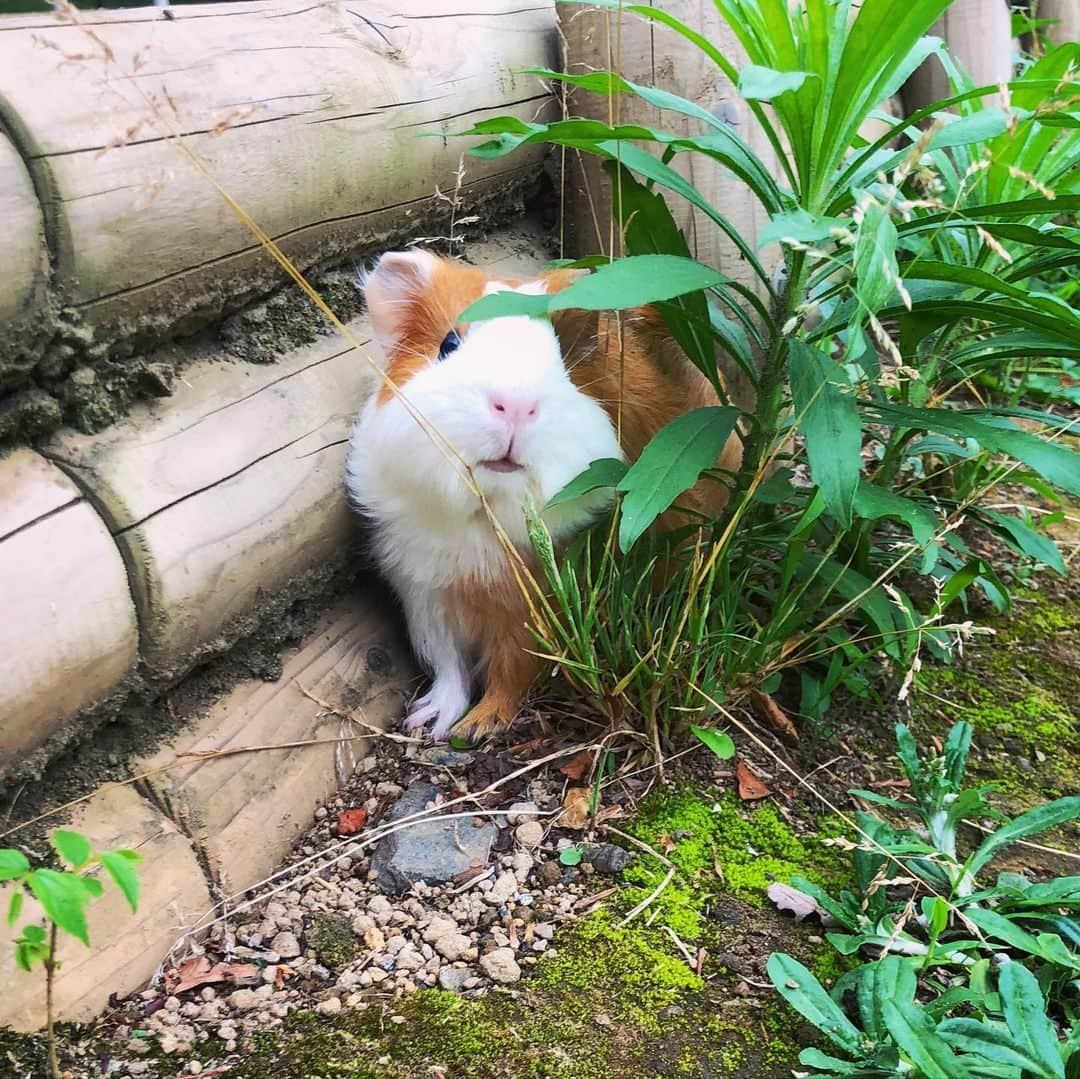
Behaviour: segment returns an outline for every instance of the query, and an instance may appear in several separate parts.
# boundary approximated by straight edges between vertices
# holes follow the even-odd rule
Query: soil
[[[276,896],[258,895],[200,946],[209,962],[248,964],[254,987],[206,984],[173,992],[166,982],[122,1003],[90,1027],[64,1030],[63,1057],[72,1079],[105,1075],[227,1075],[236,1079],[316,1079],[320,1077],[715,1076],[761,1079],[787,1077],[814,1033],[783,1006],[769,986],[764,963],[774,950],[796,955],[827,985],[846,969],[814,915],[799,923],[767,898],[769,884],[803,874],[835,893],[850,877],[845,854],[827,841],[846,827],[822,801],[850,813],[850,787],[902,792],[891,729],[897,718],[909,723],[921,744],[938,742],[957,718],[975,725],[972,778],[1005,779],[995,802],[1012,813],[1077,785],[1080,581],[1038,574],[1020,587],[1012,619],[989,619],[997,638],[975,638],[954,668],[925,667],[912,701],[850,702],[820,728],[802,724],[800,744],[787,746],[748,712],[738,714],[755,739],[736,729],[738,762],[724,762],[701,748],[669,763],[663,781],[628,739],[613,739],[601,775],[594,774],[600,752],[583,763],[576,746],[596,742],[597,729],[583,719],[554,721],[540,708],[494,748],[470,753],[425,749],[384,738],[348,788],[320,810],[293,857],[296,874]],[[384,819],[400,789],[433,781],[447,798],[476,793],[475,813],[493,812],[501,828],[491,861],[475,878],[383,897],[369,871],[370,849],[361,842]],[[1075,825],[1011,851],[999,866],[1037,876],[1073,873],[1080,831]],[[552,819],[573,787],[598,792],[598,814],[582,829]],[[451,961],[426,945],[424,937],[437,917],[455,920],[469,947]],[[545,827],[540,845],[525,847],[504,813],[520,802],[530,803]],[[40,1040],[13,1038],[0,1045],[20,1074],[40,1075]],[[615,877],[597,871],[593,847],[606,842],[635,855]],[[760,801],[742,800],[735,764],[748,766],[769,791]],[[363,809],[366,820],[353,845],[335,833],[346,811]],[[517,968],[495,980],[484,957],[508,947]],[[507,783],[507,773],[559,750],[555,760]],[[295,959],[275,954],[296,942]],[[677,870],[665,888],[666,862]],[[584,847],[580,862],[563,854]]]

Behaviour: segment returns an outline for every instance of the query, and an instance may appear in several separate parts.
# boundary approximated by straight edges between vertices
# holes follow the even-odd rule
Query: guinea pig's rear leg
[[[431,737],[440,741],[467,710],[471,699],[472,687],[468,657],[455,632],[451,620],[437,595],[417,596],[403,595],[410,638],[416,655],[433,676],[431,688],[426,694],[413,702],[403,724],[405,730],[414,731],[432,722]]]

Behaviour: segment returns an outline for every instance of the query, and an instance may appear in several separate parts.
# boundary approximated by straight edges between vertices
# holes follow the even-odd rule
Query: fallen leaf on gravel
[[[748,801],[760,800],[770,795],[770,790],[751,770],[745,762],[740,760],[736,765],[736,776],[738,784],[738,792],[740,799]]]
[[[812,897],[787,884],[779,883],[773,883],[767,889],[767,895],[780,911],[790,911],[794,916],[796,921],[801,921],[812,914],[826,916],[825,912]]]
[[[590,814],[590,796],[587,788],[569,788],[563,802],[562,812],[558,820],[559,826],[575,830],[583,829],[588,821]]]
[[[261,968],[254,964],[239,963],[235,964],[223,963],[212,964],[206,955],[189,957],[180,963],[176,970],[166,973],[166,987],[173,996],[191,989],[210,984],[225,983],[238,986],[261,983]]]
[[[292,969],[286,965],[282,964],[277,966],[275,973],[274,984],[276,990],[282,989],[287,979],[291,978],[294,975]]]
[[[580,781],[591,769],[594,754],[587,750],[583,750],[559,767],[559,771],[569,779],[573,781]]]
[[[453,883],[457,886],[462,886],[476,879],[489,873],[489,868],[483,864],[473,864],[453,878]]]
[[[346,836],[353,835],[363,830],[367,822],[367,811],[362,807],[344,810],[339,816],[336,828],[337,836]]]
[[[775,730],[790,742],[799,742],[799,737],[798,731],[791,720],[770,695],[760,690],[750,690],[750,700],[754,711]]]

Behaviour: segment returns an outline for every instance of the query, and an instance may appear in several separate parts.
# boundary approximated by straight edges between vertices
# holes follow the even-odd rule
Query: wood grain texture
[[[746,106],[722,73],[694,46],[666,28],[631,15],[617,19],[611,11],[573,6],[560,9],[560,26],[565,42],[565,69],[572,74],[614,67],[628,80],[678,93],[731,122],[777,176],[781,172],[774,152]],[[610,251],[610,186],[597,158],[566,153],[566,244],[571,257]],[[752,239],[769,217],[747,188],[703,155],[679,154],[673,164],[713,206]],[[704,215],[679,197],[670,197],[668,206],[685,232],[693,255],[761,293],[761,282],[728,239]],[[663,7],[717,45],[738,67],[746,61],[740,45],[709,0],[678,0]],[[702,134],[704,126],[673,112],[661,113],[629,93],[615,97],[619,120],[689,134]],[[609,121],[608,101],[601,95],[573,91],[569,103],[570,114]],[[753,392],[735,364],[721,362],[733,399],[744,407],[752,406]],[[778,250],[760,253],[767,270],[778,260]]]
[[[57,1019],[70,1022],[88,1022],[104,1011],[113,992],[121,998],[142,987],[185,927],[199,917],[211,904],[207,886],[191,843],[170,820],[128,786],[100,788],[66,825],[87,836],[95,850],[134,849],[145,859],[138,867],[141,891],[138,913],[133,914],[117,888],[103,876],[104,895],[89,906],[87,916],[91,948],[61,934],[59,947],[60,967],[55,987]],[[43,915],[37,902],[28,896],[15,930],[0,922],[0,982],[6,990],[0,997],[0,1024],[22,1032],[40,1030],[45,1024],[44,977],[39,967],[29,974],[15,968],[12,942],[23,924],[40,921]],[[0,904],[6,911],[11,886],[0,887]]]
[[[340,564],[353,553],[358,525],[347,504],[343,482],[345,442],[349,426],[376,382],[366,360],[335,335],[293,352],[273,365],[259,366],[213,357],[188,365],[172,397],[138,405],[124,424],[92,436],[66,430],[46,444],[43,451],[73,476],[101,510],[125,556],[139,613],[142,657],[150,673],[163,680],[175,679],[202,656],[224,650],[236,638],[235,626],[253,612],[262,598],[273,594],[309,570],[331,562]],[[542,261],[534,232],[522,229],[503,232],[490,242],[469,246],[470,259],[515,273],[538,269]],[[368,322],[359,318],[350,326],[370,355]]]
[[[944,16],[935,23],[929,33],[943,38],[951,53],[968,72],[976,86],[993,85],[1008,81],[1012,75],[1012,59],[1014,47],[1008,6],[1005,0],[955,0]],[[911,77],[902,92],[905,109],[909,113],[950,95],[951,91],[944,68],[936,57],[930,57]],[[1080,0],[1066,0],[1066,3],[1080,3]]]
[[[486,116],[508,112],[531,119],[550,102],[537,79],[516,74],[521,68],[554,60],[554,15],[551,0],[477,0],[464,6],[452,0],[365,0],[353,6],[289,3],[244,3],[186,8],[170,21],[145,9],[91,14],[85,27],[29,16],[0,23],[0,110],[20,132],[32,167],[55,197],[57,281],[69,302],[106,333],[121,334],[220,307],[241,289],[245,275],[271,267],[252,237],[166,135],[180,132],[225,189],[293,256],[306,264],[407,233],[413,219],[429,227],[435,189],[451,190],[465,142],[425,135],[455,132]],[[508,162],[467,162],[465,202],[536,169],[543,151],[537,147]]]
[[[1080,41],[1080,0],[1038,0],[1038,18],[1057,20],[1056,25],[1048,27],[1045,31],[1052,41],[1058,44]]]
[[[392,610],[380,604],[370,590],[340,604],[326,614],[302,645],[286,653],[283,676],[276,682],[244,682],[215,704],[202,720],[156,754],[134,765],[136,772],[148,772],[173,762],[179,754],[227,752],[243,747],[265,747],[254,752],[190,760],[145,780],[147,792],[194,838],[215,879],[227,892],[248,888],[279,865],[310,821],[313,811],[339,788],[369,751],[369,723],[379,728],[398,721],[415,677],[410,654]],[[268,747],[311,741],[318,743],[278,749]]]
[[[48,262],[45,246],[41,208],[29,175],[16,149],[0,128],[0,220],[3,230],[4,271],[0,278],[0,350],[9,353],[18,348],[27,334],[44,322],[43,312],[34,309],[42,302],[46,290]],[[4,389],[5,373],[10,364],[6,355],[0,362],[0,391]]]
[[[115,691],[136,660],[137,636],[135,613],[122,560],[106,526],[76,488],[56,467],[29,450],[19,450],[0,460],[0,596],[5,614],[0,619],[0,775],[19,768],[80,712],[99,703]]]

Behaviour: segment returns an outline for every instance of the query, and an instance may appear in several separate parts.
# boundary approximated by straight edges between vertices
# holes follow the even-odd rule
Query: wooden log
[[[419,136],[461,130],[474,121],[507,112],[532,120],[551,100],[539,81],[516,72],[554,59],[554,12],[550,0],[523,5],[511,0],[366,0],[362,6],[270,3],[182,6],[165,12],[146,8],[88,13],[78,25],[38,15],[0,19],[0,117],[18,130],[42,186],[52,192],[56,217],[55,256],[58,288],[102,337],[172,333],[227,306],[279,273],[244,226],[167,134],[179,133],[223,188],[302,265],[448,227],[451,212],[435,192],[453,193],[465,141]],[[458,214],[537,174],[543,151],[539,146],[506,161],[467,160]]]
[[[776,155],[742,99],[713,63],[690,43],[664,27],[628,14],[621,17],[607,9],[574,7],[560,8],[560,27],[564,41],[564,70],[574,74],[615,67],[629,80],[680,94],[733,124],[776,175],[781,174]],[[568,151],[565,156],[565,244],[569,257],[611,252],[611,190],[598,158]],[[769,216],[747,188],[703,155],[679,154],[672,163],[716,209],[727,216],[752,241]],[[684,231],[693,255],[762,294],[761,282],[735,247],[707,217],[680,197],[667,199],[674,217]],[[675,0],[664,8],[713,42],[738,66],[745,62],[745,53],[712,4],[706,0]],[[632,94],[615,96],[616,119],[679,133],[701,134],[705,126],[670,111],[661,113]],[[602,95],[571,91],[568,104],[570,114],[609,121],[608,99]],[[753,392],[736,365],[721,363],[734,401],[747,409],[752,406]],[[762,260],[769,269],[779,260],[779,251],[764,251]]]
[[[185,730],[178,739],[133,766],[135,773],[152,773],[175,762],[179,754],[192,754],[191,759],[145,780],[146,792],[176,820],[184,821],[216,883],[226,894],[251,887],[281,864],[297,837],[309,826],[314,810],[343,785],[369,750],[371,732],[399,720],[415,678],[408,646],[400,635],[398,620],[369,593],[341,603],[325,615],[302,646],[286,653],[283,676],[276,682],[244,682],[215,704],[198,724]],[[258,747],[251,753],[232,753],[242,747]],[[293,742],[290,748],[270,748]]]
[[[44,239],[42,211],[28,172],[17,150],[0,127],[0,220],[3,224],[4,271],[0,278],[0,392],[21,382],[34,361],[33,342],[46,324],[46,312],[42,309],[46,291],[48,262]]]
[[[69,1022],[89,1022],[105,1009],[113,992],[122,998],[142,987],[188,924],[192,924],[211,905],[207,885],[192,845],[174,823],[129,787],[100,788],[66,825],[87,836],[95,850],[134,849],[145,859],[139,866],[140,896],[138,912],[133,914],[118,889],[104,878],[105,894],[88,907],[89,947],[61,933],[58,951],[60,965],[55,986],[56,1018]],[[0,1024],[24,1033],[39,1030],[45,1025],[45,980],[40,966],[28,974],[15,967],[13,941],[24,924],[42,921],[42,911],[37,902],[28,896],[16,927],[0,926],[0,982],[6,989],[0,996]],[[0,887],[0,904],[6,912],[12,886]]]
[[[976,86],[991,85],[1009,81],[1012,75],[1014,46],[1008,4],[1003,0],[955,0],[942,17],[936,22],[930,32],[944,40],[950,52],[972,78]],[[901,91],[905,109],[909,113],[951,95],[951,91],[945,70],[938,58],[932,57],[921,65]],[[1065,0],[1072,4],[1078,0]]]
[[[203,656],[226,649],[244,629],[261,600],[329,564],[342,564],[352,553],[356,518],[347,505],[343,481],[346,431],[374,383],[372,369],[336,335],[292,353],[274,365],[258,366],[211,358],[188,365],[173,397],[136,407],[127,423],[92,436],[65,430],[42,450],[72,475],[99,506],[124,553],[139,613],[142,657],[148,673],[163,681],[175,680]],[[481,264],[505,266],[507,274],[541,266],[533,233],[518,228],[470,249],[470,258]],[[365,319],[351,324],[362,343],[371,341]]]
[[[1055,24],[1046,28],[1043,32],[1056,44],[1080,41],[1080,0],[1038,0],[1037,9],[1037,18],[1042,19],[1056,20]]]
[[[122,559],[104,523],[75,486],[61,471],[37,454],[23,448],[0,460],[0,592],[5,610],[0,623],[0,775],[31,772],[51,740],[67,737],[66,726],[80,713],[115,693],[136,660],[137,636],[135,614]]]

